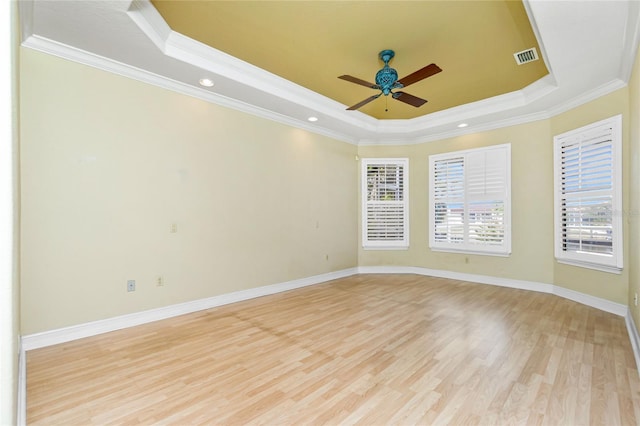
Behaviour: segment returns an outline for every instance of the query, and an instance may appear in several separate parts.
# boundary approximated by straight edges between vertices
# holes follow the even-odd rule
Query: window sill
[[[431,251],[437,252],[441,252],[459,254],[481,255],[485,256],[504,257],[510,257],[511,253],[509,252],[490,252],[484,251],[462,250],[464,249],[459,250],[451,249],[447,248],[429,247]]]
[[[395,251],[402,250],[407,250],[410,248],[407,246],[362,246],[363,250],[371,250],[375,251],[386,250],[391,250]]]

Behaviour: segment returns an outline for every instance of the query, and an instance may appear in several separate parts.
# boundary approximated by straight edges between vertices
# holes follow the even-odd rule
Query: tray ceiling
[[[549,73],[541,60],[518,66],[512,54],[531,48],[540,50],[522,1],[466,1],[384,2],[356,1],[337,2],[289,1],[151,1],[172,30],[187,36],[348,106],[379,92],[336,79],[345,73],[372,82],[383,64],[377,56],[382,49],[393,49],[396,54],[389,65],[397,70],[400,78],[434,62],[445,71],[404,89],[409,93],[428,100],[427,104],[417,108],[383,96],[359,110],[377,119],[409,119],[522,89]]]

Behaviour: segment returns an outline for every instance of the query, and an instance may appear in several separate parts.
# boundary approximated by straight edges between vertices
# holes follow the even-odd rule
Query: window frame
[[[623,242],[622,165],[622,114],[586,125],[558,135],[554,136],[554,252],[556,260],[560,263],[612,273],[621,274],[623,267]],[[610,191],[612,212],[611,223],[612,251],[611,255],[585,251],[568,251],[563,249],[565,241],[563,223],[563,200],[571,197],[563,196],[562,177],[562,149],[568,142],[584,136],[596,130],[609,125],[611,129],[611,150],[612,162],[611,179],[612,187]],[[599,194],[606,191],[599,190]]]
[[[366,250],[407,250],[409,247],[409,158],[361,158],[361,170],[360,174],[361,182],[361,220],[362,248]],[[367,199],[368,191],[367,168],[373,165],[396,165],[402,167],[402,180],[403,184],[402,193],[402,201],[393,203],[402,205],[403,217],[403,240],[370,240],[368,231],[368,216],[370,201]]]
[[[506,257],[510,256],[512,244],[511,215],[511,143],[449,152],[429,156],[429,167],[428,186],[429,190],[428,205],[429,221],[428,219],[429,248],[433,251]],[[463,186],[464,196],[459,202],[463,205],[463,238],[461,242],[457,243],[436,241],[436,209],[435,168],[436,162],[444,160],[451,160],[462,157],[466,163],[468,155],[483,153],[488,153],[502,149],[505,153],[504,177],[504,196],[500,199],[503,203],[503,226],[504,230],[503,243],[499,245],[479,244],[470,240],[468,213],[469,205],[479,201],[467,193],[470,192],[467,173],[464,174],[464,182]],[[488,197],[486,201],[491,201]]]

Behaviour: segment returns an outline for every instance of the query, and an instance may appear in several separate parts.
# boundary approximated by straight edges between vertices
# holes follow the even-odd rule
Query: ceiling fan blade
[[[415,72],[398,80],[397,83],[402,84],[402,87],[406,87],[414,83],[424,79],[438,73],[442,71],[436,64],[430,64]]]
[[[427,100],[414,96],[404,92],[401,91],[393,93],[392,97],[402,102],[406,103],[415,107],[419,107],[428,102]]]
[[[374,83],[370,83],[361,79],[351,76],[347,75],[343,75],[338,77],[338,78],[357,84],[370,88],[375,89],[380,89],[380,87]]]
[[[374,95],[352,106],[346,109],[349,110],[356,110],[370,102],[378,98],[381,94],[382,93],[375,95]]]

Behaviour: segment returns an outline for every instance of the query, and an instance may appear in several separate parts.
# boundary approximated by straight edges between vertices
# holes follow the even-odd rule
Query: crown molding
[[[624,45],[622,63],[620,73],[621,78],[624,82],[628,83],[630,79],[636,57],[635,52],[638,52],[638,48],[640,43],[640,20],[636,17],[640,16],[640,2],[636,1],[631,1],[628,6],[629,10],[627,16],[627,23],[625,29]]]
[[[245,88],[241,100],[198,86],[197,82],[181,81],[161,75],[161,71],[152,72],[56,41],[34,33],[34,16],[39,3],[32,0],[19,1],[24,46],[193,97],[222,106],[355,145],[413,145],[550,118],[626,86],[634,61],[640,38],[640,2],[630,2],[619,77],[591,90],[581,91],[578,95],[567,100],[568,92],[559,86],[553,73],[520,90],[407,120],[378,120],[358,111],[345,111],[345,106],[333,100],[173,31],[149,0],[132,0],[124,6],[119,3],[112,13],[125,13],[133,25],[152,42],[159,54],[217,75]],[[534,5],[525,0],[525,7],[535,33],[539,36]],[[549,70],[553,70],[544,47],[540,42],[541,53]],[[309,115],[317,115],[321,120],[313,123],[306,121]],[[465,128],[456,127],[461,121],[470,124]]]
[[[484,123],[477,124],[465,128],[436,133],[430,133],[426,135],[413,138],[393,139],[385,139],[382,143],[378,140],[359,140],[358,146],[399,145],[414,145],[467,135],[481,132],[494,130],[515,125],[524,124],[550,118],[550,115],[545,111],[539,113],[535,113],[512,117],[501,120],[496,120]]]
[[[549,109],[541,108],[535,112],[528,111],[511,117],[489,118],[496,115],[531,105],[558,90],[556,79],[552,73],[520,90],[429,114],[421,117],[405,120],[378,120],[358,112],[344,112],[344,105],[216,49],[171,30],[161,16],[148,0],[134,0],[130,9],[132,17],[143,32],[168,56],[225,77],[327,116],[372,135],[373,137],[347,138],[349,142],[364,146],[379,145],[407,145],[416,144],[545,119],[581,105],[622,87],[621,80],[616,80]],[[527,1],[524,2],[535,33],[540,34]],[[545,48],[541,45],[541,53],[550,72],[552,68],[548,60]],[[462,129],[456,127],[459,122],[472,122],[469,127]],[[450,128],[443,131],[437,131],[441,128]]]
[[[549,75],[535,82],[521,90],[463,105],[410,120],[411,126],[404,120],[386,120],[380,124],[379,130],[382,134],[389,133],[409,134],[395,139],[385,139],[383,144],[417,144],[427,142],[510,126],[549,118],[551,115],[545,110],[533,113],[526,113],[502,119],[484,120],[478,118],[522,107],[543,97],[558,89],[553,76]],[[457,124],[461,122],[472,123],[468,128],[456,128],[442,132],[434,132],[433,129],[452,123]],[[381,141],[375,140],[361,140],[358,145],[378,145]]]
[[[543,43],[541,42],[542,38],[534,13],[531,6],[531,0],[522,0],[524,8],[529,20],[532,30],[539,45],[540,55],[545,64],[550,75],[553,75],[553,70],[545,47]]]
[[[151,40],[155,44],[157,48],[164,52],[166,43],[172,31],[167,23],[149,1],[137,0],[132,0],[127,12],[128,15]]]
[[[33,22],[34,4],[34,0],[23,0],[18,2],[18,9],[20,22],[21,36],[22,40],[26,40],[30,36],[33,34]]]
[[[217,94],[194,86],[153,73],[85,51],[39,36],[31,35],[22,42],[22,46],[75,62],[90,66],[111,73],[126,77],[159,87],[200,99],[207,102],[236,110],[259,117],[326,136],[338,140],[352,144],[356,144],[356,140],[348,135],[317,126],[305,121],[299,120],[262,108]]]
[[[168,56],[281,98],[363,130],[380,136],[384,144],[413,143],[421,137],[412,135],[427,132],[434,128],[472,118],[506,111],[523,106],[544,96],[557,89],[553,76],[548,76],[520,90],[452,108],[413,119],[401,120],[378,120],[357,111],[346,112],[342,104],[200,42],[171,30],[156,9],[146,0],[135,0],[132,4],[129,14],[142,31]],[[362,138],[358,144],[368,141]]]
[[[151,39],[166,56],[195,66],[269,94],[317,112],[325,116],[333,118],[355,127],[371,132],[376,132],[378,120],[359,112],[346,112],[344,105],[299,85],[207,45],[171,30],[162,17],[148,0],[135,0],[132,4],[128,14],[145,34]]]
[[[578,96],[568,100],[563,103],[557,105],[549,110],[549,117],[552,117],[578,107],[627,86],[626,82],[620,79],[616,79],[589,91],[585,92]]]

